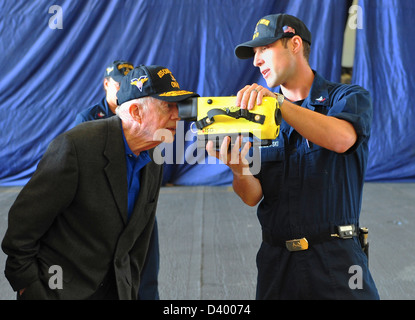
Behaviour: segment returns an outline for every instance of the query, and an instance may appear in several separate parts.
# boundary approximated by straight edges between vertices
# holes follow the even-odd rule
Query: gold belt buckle
[[[307,250],[308,248],[308,242],[306,238],[303,238],[299,239],[295,239],[286,241],[286,248],[290,251],[300,251]]]

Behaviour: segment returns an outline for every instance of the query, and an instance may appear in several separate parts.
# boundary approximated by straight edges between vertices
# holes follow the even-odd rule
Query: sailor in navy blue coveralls
[[[218,157],[232,169],[234,190],[246,204],[253,206],[258,204],[257,213],[262,229],[262,243],[257,255],[257,299],[379,299],[378,292],[368,268],[368,261],[357,236],[363,188],[368,152],[368,146],[372,117],[372,103],[369,93],[361,87],[329,82],[311,68],[308,59],[311,47],[311,33],[302,21],[293,16],[285,14],[272,14],[262,18],[257,22],[252,39],[235,47],[235,55],[241,59],[253,58],[253,65],[258,67],[269,88],[280,87],[280,93],[276,94],[258,84],[248,85],[238,91],[235,105],[250,110],[257,104],[261,104],[263,96],[277,98],[282,117],[279,136],[270,145],[260,148],[260,170],[255,176],[249,175],[247,162],[242,161],[249,149],[249,142],[242,147],[241,138],[237,138],[232,150],[228,151],[229,139],[225,138],[219,151],[215,152],[210,141],[206,149],[210,155]],[[234,160],[239,153],[239,161]]]
[[[377,290],[367,266],[367,258],[362,250],[357,236],[346,240],[330,236],[337,233],[337,226],[353,224],[358,228],[363,184],[368,152],[368,145],[372,116],[371,100],[368,92],[360,87],[331,83],[316,73],[309,97],[297,104],[314,111],[346,120],[352,123],[358,135],[358,139],[354,146],[345,153],[341,154],[325,149],[305,139],[283,120],[280,129],[280,133],[270,146],[261,148],[261,171],[256,177],[261,181],[264,197],[258,208],[258,217],[262,227],[264,240],[257,256],[258,277],[257,292],[257,299],[292,299],[296,298],[313,299],[351,299],[356,298],[369,299],[378,298]],[[310,249],[291,253],[286,247],[285,240],[304,238],[308,238]],[[362,289],[350,289],[349,282],[354,273],[348,273],[351,266],[362,267],[363,283]],[[317,237],[316,243],[311,242],[312,237]]]
[[[110,108],[106,99],[107,98],[103,98],[98,104],[93,105],[93,106],[86,109],[81,112],[76,116],[75,125],[76,125],[83,122],[100,119],[103,119],[111,117],[115,115]]]
[[[148,252],[141,276],[140,281],[139,293],[138,295],[140,300],[159,300],[158,284],[159,262],[159,245],[157,220],[155,220],[152,234],[150,240]],[[108,118],[115,115],[108,104],[107,97],[104,97],[100,102],[82,111],[76,116],[75,125],[83,122]],[[105,77],[111,77],[119,83],[125,74],[119,72],[117,66],[128,64],[128,62],[122,61],[115,61],[106,69],[111,71],[105,73]],[[131,159],[127,158],[127,160],[132,161]],[[122,72],[125,68],[121,68]]]

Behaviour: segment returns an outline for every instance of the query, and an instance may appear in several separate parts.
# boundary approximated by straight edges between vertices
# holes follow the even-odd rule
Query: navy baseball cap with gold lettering
[[[254,56],[253,48],[268,45],[282,38],[291,37],[297,35],[301,37],[303,41],[308,42],[311,46],[311,33],[304,23],[299,19],[291,15],[285,14],[275,14],[271,15],[268,15],[260,19],[257,24],[253,35],[252,40],[242,43],[235,48],[235,55],[241,59],[247,59]]]
[[[161,66],[151,65],[140,65],[135,68],[123,78],[118,92],[117,93],[118,105],[120,105],[127,101],[144,97],[149,96],[162,100],[170,102],[179,102],[191,97],[196,97],[200,96],[196,93],[181,89],[175,78],[169,69]]]
[[[128,74],[134,67],[133,64],[127,61],[121,60],[115,60],[107,66],[104,77],[110,77],[114,79],[116,81],[120,83],[124,76]]]

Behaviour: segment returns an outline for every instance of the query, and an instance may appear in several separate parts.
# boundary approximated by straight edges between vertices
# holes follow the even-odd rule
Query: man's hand
[[[233,188],[237,195],[247,204],[254,207],[261,199],[263,195],[262,192],[262,188],[258,179],[254,177],[250,171],[249,164],[245,157],[249,151],[251,143],[247,142],[240,152],[240,148],[242,143],[242,136],[239,136],[236,140],[232,150],[229,150],[230,137],[226,137],[222,143],[219,151],[213,150],[213,142],[209,141],[206,146],[206,149],[209,155],[217,158],[227,165],[233,171]]]
[[[274,93],[267,89],[255,83],[251,85],[246,85],[245,87],[238,91],[236,101],[236,106],[241,107],[239,108],[251,110],[256,104],[261,105],[263,97],[276,97]]]
[[[357,134],[352,124],[348,121],[325,115],[297,105],[284,100],[284,104],[280,106],[281,113],[284,120],[298,132],[302,136],[306,139],[326,149],[339,153],[343,153],[350,149],[357,141]],[[262,103],[262,98],[266,96],[275,97],[277,96],[267,89],[255,83],[242,88],[237,94],[236,105],[244,109],[252,109],[256,103],[258,105]]]
[[[229,145],[230,143],[230,137],[225,137],[220,147],[219,151],[214,150],[213,145],[213,141],[208,141],[206,148],[207,151],[210,156],[215,157],[222,161],[225,164],[230,167],[234,175],[250,174],[249,169],[249,164],[245,157],[249,151],[251,145],[250,141],[246,143],[241,151],[239,151],[241,147],[242,143],[242,136],[238,136],[233,147],[230,151]]]

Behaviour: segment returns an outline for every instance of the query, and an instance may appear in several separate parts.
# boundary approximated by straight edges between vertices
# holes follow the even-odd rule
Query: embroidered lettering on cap
[[[266,25],[267,27],[269,25],[270,21],[266,19],[260,19],[258,23],[257,24],[257,25],[262,24]]]
[[[270,22],[270,21],[266,19],[263,19],[259,20],[256,26],[252,40],[253,40],[259,36],[258,27],[258,25],[262,24],[266,26],[268,26]]]
[[[131,69],[133,69],[133,66],[129,64],[119,64],[118,67],[118,69],[126,68]]]
[[[120,70],[124,68],[127,69],[123,72],[125,76],[126,75],[133,69],[133,66],[130,64],[120,64],[117,66],[118,70]],[[111,70],[112,72],[113,67]],[[108,67],[107,70],[108,72]]]
[[[164,75],[168,74],[171,74],[171,71],[169,69],[165,68],[157,72],[157,75],[160,77],[158,78],[162,78]]]

